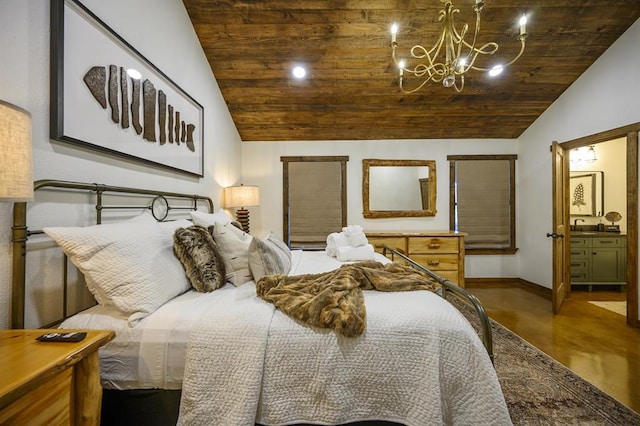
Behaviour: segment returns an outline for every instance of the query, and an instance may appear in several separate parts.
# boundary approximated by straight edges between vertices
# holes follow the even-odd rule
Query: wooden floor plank
[[[551,301],[522,288],[497,288],[472,288],[468,289],[479,298],[485,306],[490,317],[494,319],[602,390],[637,412],[640,412],[640,385],[637,379],[640,375],[640,330],[626,325],[625,317],[589,303],[589,300],[624,300],[624,294],[616,291],[573,291],[571,297],[567,299],[560,313],[555,316],[551,313]]]

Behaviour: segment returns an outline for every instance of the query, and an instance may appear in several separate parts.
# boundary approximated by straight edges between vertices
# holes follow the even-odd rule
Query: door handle
[[[563,234],[559,234],[554,232],[552,233],[547,233],[546,236],[549,237],[556,239],[557,238],[563,238],[566,236]]]

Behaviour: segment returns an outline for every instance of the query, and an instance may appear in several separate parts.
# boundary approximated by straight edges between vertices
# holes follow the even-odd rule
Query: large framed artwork
[[[600,171],[570,171],[569,195],[570,199],[570,215],[575,216],[589,216],[598,217],[603,215],[604,207],[603,185],[604,183],[604,172]]]
[[[203,176],[204,135],[203,131],[204,109],[199,103],[77,0],[53,0],[51,6],[51,138],[71,143],[198,176]]]

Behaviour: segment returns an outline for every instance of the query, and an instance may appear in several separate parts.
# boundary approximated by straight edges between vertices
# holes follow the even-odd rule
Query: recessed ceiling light
[[[294,77],[301,79],[305,77],[306,75],[306,70],[304,67],[300,66],[295,66],[297,67],[294,67],[292,72]]]

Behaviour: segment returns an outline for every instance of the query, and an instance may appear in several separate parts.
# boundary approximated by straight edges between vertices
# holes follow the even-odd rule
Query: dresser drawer
[[[589,263],[587,258],[581,259],[575,259],[572,257],[570,261],[570,265],[571,271],[578,270],[587,270],[588,268],[588,263]]]
[[[435,254],[433,255],[412,255],[411,258],[433,271],[443,271],[447,270],[452,271],[458,271],[458,255],[454,254]]]
[[[575,247],[580,247],[589,246],[589,238],[587,237],[571,237],[570,242],[572,248]]]
[[[571,269],[571,283],[575,283],[586,282],[588,281],[587,276],[588,278],[587,271],[579,272],[575,272]]]
[[[408,239],[408,249],[411,256],[415,254],[442,253],[459,253],[459,238],[424,237],[412,237]]]
[[[593,237],[592,240],[592,247],[626,247],[626,239],[619,237]]]
[[[384,244],[391,247],[397,249],[406,254],[406,242],[405,238],[399,237],[368,237],[368,242],[373,245],[376,252],[382,253],[382,248]]]
[[[587,247],[574,247],[572,246],[570,250],[570,255],[572,259],[575,258],[585,258],[588,256],[589,252],[589,248]]]

